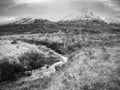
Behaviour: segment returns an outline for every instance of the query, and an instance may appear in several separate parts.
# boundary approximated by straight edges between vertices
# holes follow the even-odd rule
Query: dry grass
[[[51,86],[47,89],[45,90],[120,90],[120,84],[119,86],[120,78],[120,72],[119,74],[120,64],[119,60],[120,58],[120,47],[108,48],[100,47],[96,47],[98,48],[86,48],[82,50],[78,51],[80,52],[75,53],[75,55],[71,60],[69,63],[69,67],[68,67],[64,70],[65,71],[55,75],[52,80],[51,82]]]
[[[48,65],[49,66],[61,60],[61,58],[52,50],[43,46],[38,46],[30,44],[24,43],[19,41],[1,40],[0,51],[0,82],[7,81],[5,80],[10,80],[17,79],[16,74],[20,74],[25,72],[26,71],[37,69],[43,67],[44,65]]]
[[[65,66],[56,73],[50,77],[45,77],[41,79],[30,81],[25,82],[19,81],[9,84],[4,85],[0,86],[5,90],[33,90],[84,90],[120,90],[120,49],[119,34],[111,34],[107,33],[103,34],[87,34],[85,33],[84,35],[80,34],[71,36],[67,35],[64,34],[62,38],[59,35],[55,34],[48,35],[44,36],[44,35],[41,37],[32,35],[28,37],[26,36],[25,36],[21,38],[27,41],[31,40],[30,41],[30,42],[25,43],[21,45],[19,42],[11,45],[9,46],[13,47],[19,44],[21,48],[25,45],[26,49],[25,50],[27,51],[29,50],[29,52],[23,52],[23,54],[19,54],[17,53],[15,54],[16,51],[20,53],[25,49],[22,49],[21,49],[17,51],[17,49],[12,50],[7,47],[10,45],[1,45],[3,49],[3,46],[9,49],[3,50],[2,49],[1,56],[6,55],[9,50],[8,56],[14,53],[15,56],[19,55],[20,56],[21,55],[20,59],[21,59],[27,63],[23,64],[22,63],[23,67],[28,65],[30,68],[38,65],[35,65],[39,58],[41,58],[38,53],[30,51],[31,49],[29,48],[35,49],[38,44],[38,46],[42,44],[40,42],[42,37],[42,41],[45,41],[45,46],[54,42],[55,44],[59,43],[59,39],[63,46],[61,46],[65,48],[59,49],[63,51],[61,52],[67,51],[67,55],[66,53],[64,54],[69,56],[69,60],[68,65]],[[40,47],[38,47],[39,50],[44,53],[45,57],[47,57],[47,59],[51,59],[46,56],[55,56],[55,54],[50,54],[54,52],[46,53],[50,51],[50,50]],[[57,47],[53,45],[53,46],[56,50],[57,49],[61,48],[59,46]],[[30,61],[33,65],[32,65],[27,61]],[[36,45],[37,41],[39,41],[37,45]],[[22,37],[18,37],[19,39]],[[46,62],[46,58],[42,58],[45,59]],[[58,36],[57,37],[57,38],[54,37]],[[52,59],[53,60],[57,58]]]

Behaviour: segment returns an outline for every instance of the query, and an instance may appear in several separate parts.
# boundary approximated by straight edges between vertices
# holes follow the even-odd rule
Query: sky
[[[0,22],[1,22],[14,19],[18,17],[31,17],[42,18],[52,20],[59,20],[63,18],[66,14],[76,10],[84,9],[88,9],[92,11],[97,15],[101,17],[101,18],[116,17],[120,18],[120,0],[0,0]]]

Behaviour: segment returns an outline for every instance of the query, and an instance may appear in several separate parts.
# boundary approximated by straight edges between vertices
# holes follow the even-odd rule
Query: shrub
[[[30,51],[26,52],[21,55],[17,58],[11,57],[3,57],[0,61],[0,79],[1,83],[3,81],[10,80],[14,80],[18,78],[15,76],[19,76],[19,74],[25,75],[25,74],[24,72],[28,70],[31,70],[39,68],[43,66],[47,63],[47,60],[44,56],[44,55],[36,51]]]
[[[24,53],[20,56],[17,58],[20,60],[20,64],[27,70],[36,69],[41,67],[44,66],[46,60],[44,59],[46,59],[43,54],[36,51],[31,50],[31,51],[26,52]]]
[[[20,64],[27,70],[36,69],[43,67],[45,65],[51,65],[56,62],[58,61],[57,57],[48,56],[46,57],[43,53],[33,50],[23,53],[20,57],[19,55],[18,59],[20,60]]]
[[[10,43],[13,44],[17,44],[18,43],[17,40],[14,40]]]

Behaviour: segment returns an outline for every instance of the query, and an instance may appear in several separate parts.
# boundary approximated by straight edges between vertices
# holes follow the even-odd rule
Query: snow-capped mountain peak
[[[70,21],[71,21],[78,20],[76,21],[83,20],[97,20],[102,21],[102,20],[99,16],[95,15],[92,11],[88,10],[79,10],[75,11],[71,12],[73,13],[68,13],[64,18],[63,20],[67,21],[65,20]]]
[[[12,23],[15,24],[29,24],[34,22],[35,18],[29,17],[21,17],[23,18],[18,18]]]
[[[41,22],[45,23],[44,22],[49,20],[39,18],[31,17],[19,17],[21,18],[17,18],[13,20],[6,24],[32,24],[40,22]]]

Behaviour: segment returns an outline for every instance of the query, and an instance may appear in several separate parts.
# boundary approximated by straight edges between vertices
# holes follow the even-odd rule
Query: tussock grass
[[[0,80],[2,81],[9,80],[13,80],[14,78],[18,78],[14,76],[18,74],[24,74],[22,75],[26,74],[23,72],[36,69],[43,67],[45,65],[49,65],[47,66],[54,64],[55,62],[59,62],[58,61],[57,57],[51,57],[47,56],[47,57],[42,53],[38,51],[34,50],[30,50],[30,51],[25,52],[16,58],[12,57],[3,57],[0,61],[0,74],[1,72],[0,76]]]
[[[32,81],[16,82],[12,82],[8,84],[7,83],[4,87],[4,83],[3,85],[0,85],[0,89],[3,90],[39,90],[37,89],[43,90],[49,87],[50,86],[51,78],[45,77],[44,78]]]
[[[25,70],[37,69],[44,66],[44,65],[48,65],[48,66],[53,64],[53,63],[57,62],[56,58],[57,60],[57,57],[51,57],[47,56],[42,53],[38,51],[31,50],[31,51],[26,52],[17,58],[20,60],[20,64],[25,68],[27,69]]]
[[[40,41],[32,39],[28,40],[29,39],[22,39],[22,41],[32,44],[39,45],[43,45],[54,50],[55,51],[61,54],[65,54],[67,50],[64,46],[64,44],[63,43],[51,42],[53,41],[49,42],[51,41],[46,41],[44,40]]]
[[[48,78],[46,77],[42,79],[27,82],[23,82],[11,84],[6,85],[7,87],[2,86],[3,89],[9,90],[9,88],[12,90],[25,90],[23,89],[30,90],[45,90],[94,90],[120,90],[120,53],[119,34],[108,34],[110,33],[101,34],[101,33],[93,35],[89,33],[85,35],[81,36],[82,35],[65,37],[65,39],[63,39],[62,43],[51,41],[48,39],[40,40],[36,40],[34,36],[30,37],[34,39],[28,39],[22,38],[23,41],[28,43],[32,45],[43,45],[52,49],[59,53],[61,53],[70,56],[69,59],[68,65],[64,66],[63,67],[62,69],[58,67],[56,67],[57,71],[57,73],[51,77]],[[38,68],[44,64],[44,63],[51,64],[51,60],[53,60],[53,63],[56,58],[50,57],[48,57],[38,52],[33,50],[34,51],[25,52],[17,59],[21,61],[21,66],[26,70],[30,70],[33,68]],[[45,49],[41,50],[44,51],[48,52],[50,50]],[[41,47],[37,49],[41,49]],[[47,54],[48,55],[51,53]],[[40,60],[38,59],[41,58]]]
[[[18,59],[13,57],[9,57],[11,56],[7,57],[3,57],[0,61],[0,82],[12,80],[16,80],[17,78],[16,74],[22,73],[24,71],[24,67],[23,69],[22,65],[20,65]]]
[[[51,85],[47,90],[120,90],[120,83],[119,85],[120,79],[120,71],[119,73],[120,65],[120,61],[119,63],[120,57],[120,47],[96,47],[92,48],[86,48],[82,49],[76,53],[75,52],[73,57],[70,57],[69,64],[69,65],[64,71],[57,74],[52,78]]]
[[[13,44],[18,44],[17,40],[14,40],[10,43]]]

